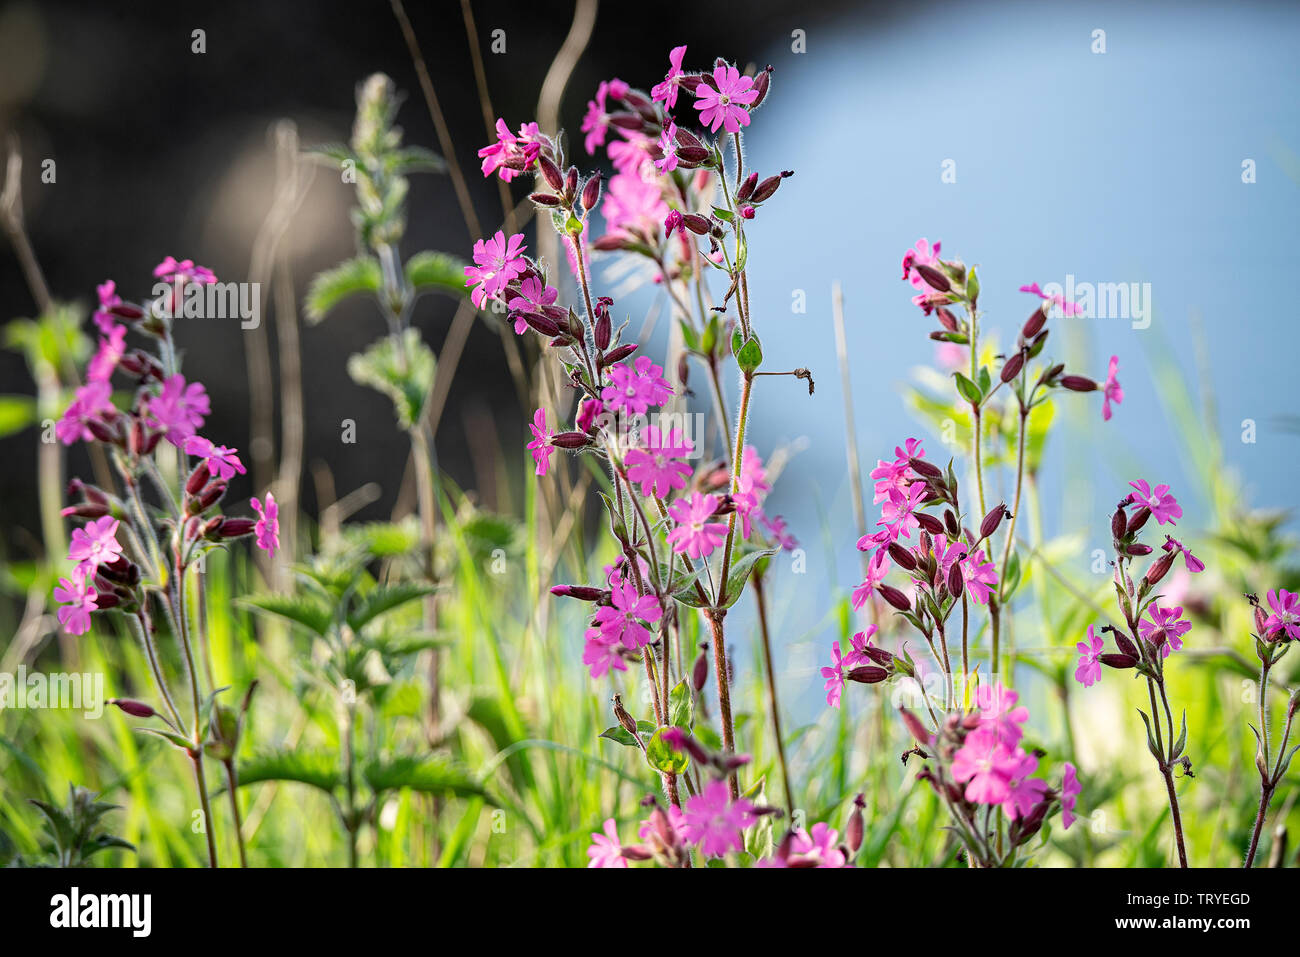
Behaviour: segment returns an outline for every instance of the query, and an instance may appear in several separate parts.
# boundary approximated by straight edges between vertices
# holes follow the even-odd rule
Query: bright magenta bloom
[[[202,384],[197,382],[187,384],[185,378],[178,373],[165,380],[160,395],[149,398],[147,410],[149,426],[164,430],[166,439],[178,448],[203,425],[204,419],[210,412],[210,401]]]
[[[610,384],[602,388],[601,397],[606,407],[614,411],[622,410],[630,414],[642,415],[651,407],[664,404],[674,393],[662,375],[662,367],[656,365],[647,357],[638,357],[633,367],[621,362],[609,368]]]
[[[535,475],[544,476],[547,471],[550,457],[554,452],[554,447],[548,442],[552,434],[546,427],[546,415],[544,409],[538,408],[529,427],[534,437],[525,447],[532,452],[535,463]]]
[[[1112,356],[1109,362],[1108,375],[1103,387],[1103,419],[1108,422],[1112,416],[1111,403],[1120,404],[1123,399],[1123,390],[1116,377],[1118,365],[1117,356]]]
[[[581,124],[581,131],[587,134],[584,141],[584,145],[589,155],[594,154],[596,147],[604,145],[609,124],[609,116],[607,110],[608,97],[621,98],[627,94],[629,87],[625,82],[616,78],[608,81],[602,81],[598,87],[596,98],[587,104],[587,112]]]
[[[647,429],[647,444],[645,448],[633,448],[628,451],[625,459],[629,480],[640,483],[643,496],[667,497],[673,489],[684,489],[692,472],[691,467],[683,462],[673,460],[685,458],[693,449],[693,445],[685,440],[680,430],[672,429],[665,438],[657,427],[650,425]]]
[[[1128,483],[1137,491],[1129,495],[1129,501],[1147,508],[1160,524],[1177,524],[1172,520],[1182,517],[1183,511],[1174,496],[1170,494],[1168,485],[1157,485],[1153,491],[1145,479]]]
[[[663,101],[667,110],[671,110],[675,108],[680,86],[680,79],[683,74],[682,65],[687,46],[683,45],[673,48],[670,54],[670,69],[662,82],[652,87],[651,92],[652,101]]]
[[[726,782],[714,779],[706,785],[703,790],[685,803],[684,818],[693,840],[706,856],[721,857],[731,850],[743,851],[744,847],[741,831],[753,821],[753,805],[743,797],[731,804]]]
[[[1087,632],[1087,641],[1077,643],[1076,647],[1081,656],[1075,672],[1075,679],[1088,688],[1100,679],[1101,673],[1101,666],[1099,657],[1104,647],[1104,640],[1095,634],[1094,625],[1089,625]]]
[[[1166,536],[1166,543],[1162,548],[1166,551],[1177,551],[1183,555],[1185,566],[1190,573],[1199,573],[1205,570],[1205,564],[1191,553],[1189,549],[1180,541],[1170,536]]]
[[[586,432],[590,431],[595,424],[597,419],[604,411],[604,406],[601,401],[588,396],[581,401],[576,419],[577,428],[581,431]]]
[[[658,183],[641,179],[637,174],[619,173],[611,178],[601,206],[601,212],[605,219],[608,232],[614,234],[630,234],[637,233],[649,237],[656,236],[660,225],[668,214],[669,208],[663,198],[661,187]]]
[[[886,549],[880,548],[871,558],[868,564],[867,578],[852,592],[852,604],[854,609],[860,609],[867,601],[873,591],[887,575],[891,567],[891,563]]]
[[[979,604],[986,604],[997,582],[996,568],[991,561],[986,561],[984,550],[977,550],[974,554],[967,556],[962,562],[965,586],[973,601]]]
[[[57,609],[57,618],[68,634],[79,635],[86,633],[90,628],[90,613],[97,609],[96,602],[97,594],[87,578],[75,573],[73,579],[61,578],[53,593],[55,600],[63,604]]]
[[[535,163],[540,152],[540,144],[537,140],[538,128],[536,123],[525,124],[521,127],[519,136],[513,135],[502,118],[496,120],[497,142],[478,150],[478,156],[482,158],[481,170],[485,178],[497,172],[501,180],[510,183],[521,171],[508,164],[511,160],[522,161],[526,169]]]
[[[1008,780],[1009,797],[1002,805],[1004,813],[1012,820],[1028,815],[1042,799],[1048,790],[1047,782],[1029,776],[1037,769],[1038,758],[1018,748],[1015,753],[1017,760]]]
[[[547,286],[537,277],[529,276],[522,281],[519,291],[508,300],[507,307],[512,313],[523,314],[544,314],[546,307],[553,306],[558,296],[558,291],[553,287]],[[528,326],[521,314],[515,318],[514,331],[518,334],[522,334]]]
[[[663,611],[658,599],[651,595],[638,596],[636,588],[629,582],[623,582],[613,586],[611,590],[611,605],[598,608],[593,621],[600,629],[604,638],[610,641],[620,640],[625,647],[634,650],[640,649],[652,641],[653,637],[639,619],[652,623],[656,622],[662,617]]]
[[[115,292],[115,281],[107,280],[96,287],[99,306],[93,315],[93,319],[99,330],[108,335],[116,324],[116,320],[109,310],[113,307],[121,304],[122,300]]]
[[[913,513],[921,507],[925,491],[924,483],[914,482],[907,489],[906,493],[891,489],[889,500],[882,508],[882,520],[876,524],[884,527],[889,534],[889,541],[896,541],[900,536],[910,538],[910,530],[918,528],[920,524]]]
[[[1017,706],[1018,693],[1005,687],[1000,681],[992,686],[982,685],[977,689],[976,702],[981,711],[982,729],[989,729],[1001,740],[1013,745],[1018,743],[1024,735],[1020,725],[1028,721],[1029,716],[1028,709],[1024,706]]]
[[[616,822],[612,817],[604,822],[603,833],[591,832],[592,844],[587,851],[589,858],[588,868],[628,868],[628,862],[622,855],[622,849],[617,833]]]
[[[1001,805],[1011,797],[1010,782],[1022,763],[1013,748],[991,727],[982,726],[969,734],[953,758],[951,772],[955,782],[967,782],[964,794],[967,800],[977,803]]]
[[[864,631],[854,634],[851,639],[852,649],[844,658],[844,666],[850,668],[871,663],[871,659],[866,650],[875,647],[871,640],[879,628],[873,624],[867,627]]]
[[[87,424],[92,420],[100,418],[102,413],[115,410],[110,400],[111,388],[108,382],[103,380],[94,380],[77,389],[73,401],[65,411],[55,428],[56,435],[63,444],[71,445],[77,441],[91,441],[94,437]]]
[[[503,232],[499,230],[490,240],[477,240],[472,251],[475,265],[464,267],[466,279],[465,286],[475,286],[471,293],[471,299],[476,307],[482,308],[486,299],[498,297],[510,281],[523,273],[527,265],[521,254],[525,248],[523,234],[513,234],[507,242]]]
[[[254,526],[257,546],[267,551],[269,555],[273,556],[276,550],[280,547],[279,538],[278,505],[275,501],[272,493],[268,491],[266,495],[265,506],[255,497],[250,500],[250,504],[259,517]]]
[[[592,679],[600,678],[611,670],[627,671],[627,666],[619,650],[620,642],[617,638],[611,639],[607,638],[599,627],[592,627],[584,632],[585,644],[582,659],[583,663],[588,666]]]
[[[87,381],[108,381],[126,350],[125,341],[126,328],[121,325],[113,325],[107,332],[107,338],[100,338],[98,351],[90,361],[87,368]]]
[[[1061,814],[1063,826],[1067,831],[1075,819],[1075,812],[1077,796],[1082,789],[1077,777],[1077,771],[1071,763],[1065,761],[1064,766],[1061,793]]]
[[[735,133],[750,123],[750,115],[744,106],[753,102],[758,96],[758,91],[753,88],[753,77],[741,76],[736,66],[718,65],[712,73],[713,83],[701,82],[695,92],[695,108],[700,111],[700,122],[714,133],[721,127],[728,133]]]
[[[1269,635],[1283,630],[1287,637],[1294,640],[1300,640],[1300,596],[1283,589],[1269,590],[1266,595],[1267,602],[1272,612],[1265,621],[1264,630]]]
[[[1028,285],[1020,286],[1019,291],[1036,295],[1041,299],[1057,305],[1061,310],[1063,315],[1067,317],[1082,315],[1082,307],[1074,303],[1066,301],[1061,294],[1046,295],[1041,290],[1037,282]]]
[[[675,140],[677,129],[675,122],[670,120],[666,129],[662,131],[658,144],[663,156],[654,162],[655,169],[664,176],[678,168],[678,159],[675,148]]]
[[[68,555],[68,559],[77,563],[77,572],[83,577],[93,576],[97,567],[102,564],[110,564],[118,559],[124,550],[115,537],[120,524],[118,520],[106,515],[93,521],[88,522],[83,529],[73,529]]]
[[[195,434],[187,439],[184,446],[184,451],[205,461],[211,474],[224,481],[228,481],[236,474],[246,474],[246,469],[236,454],[237,450],[223,446],[216,446],[209,440]]]
[[[821,674],[826,680],[824,687],[827,697],[827,704],[832,707],[839,708],[845,682],[844,675],[844,669],[852,664],[842,657],[839,641],[834,641],[832,647],[831,666],[821,668]]]
[[[1139,630],[1141,637],[1155,645],[1160,651],[1162,658],[1167,658],[1171,651],[1182,650],[1182,636],[1190,630],[1191,623],[1180,619],[1184,608],[1180,606],[1169,609],[1161,608],[1158,603],[1153,603],[1148,610],[1149,619],[1139,620]]]
[[[707,556],[721,545],[727,533],[727,525],[708,521],[715,514],[719,504],[718,496],[695,491],[690,499],[678,499],[669,505],[669,512],[678,525],[667,534],[667,541],[672,544],[674,551],[687,554],[692,560]]]

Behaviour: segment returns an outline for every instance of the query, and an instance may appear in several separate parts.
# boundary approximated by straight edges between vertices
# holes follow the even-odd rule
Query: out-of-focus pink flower
[[[90,628],[90,613],[96,609],[97,594],[89,579],[75,573],[72,579],[60,578],[52,594],[56,601],[62,603],[57,611],[57,618],[68,634],[79,635],[86,633]]]
[[[966,784],[964,795],[968,801],[1000,806],[1012,796],[1009,783],[1021,763],[1013,747],[990,726],[981,726],[970,733],[953,757],[951,771],[954,781]]]
[[[116,293],[116,286],[114,281],[110,279],[97,286],[97,295],[99,306],[93,315],[93,319],[96,325],[102,333],[109,334],[116,324],[116,319],[109,310],[113,307],[121,304],[122,300]]]
[[[671,429],[665,437],[656,426],[648,426],[645,446],[629,449],[625,458],[628,476],[631,481],[640,483],[642,494],[666,497],[672,490],[685,488],[692,469],[684,462],[674,460],[686,458],[693,451],[693,445],[684,438],[680,430]]]
[[[1118,365],[1117,356],[1112,356],[1109,362],[1107,378],[1103,387],[1103,419],[1108,422],[1112,416],[1111,403],[1120,404],[1123,399],[1123,390],[1116,376]]]
[[[98,350],[87,366],[87,381],[108,381],[126,350],[125,341],[126,328],[121,325],[114,325],[107,331],[106,338],[100,337]]]
[[[726,782],[715,780],[708,783],[700,793],[687,800],[684,810],[684,818],[693,840],[706,856],[721,857],[731,850],[744,851],[742,830],[750,825],[754,818],[752,804],[742,797],[731,803]]]
[[[670,516],[679,524],[667,534],[667,540],[676,552],[686,554],[693,559],[705,557],[722,544],[727,532],[727,525],[709,521],[715,514],[719,504],[718,496],[695,491],[690,499],[680,498],[669,505]]]
[[[599,83],[595,100],[588,101],[587,110],[581,125],[581,131],[586,134],[584,145],[589,155],[594,154],[596,148],[604,145],[609,125],[608,98],[612,96],[617,99],[626,95],[629,89],[626,83],[616,78]]]
[[[535,462],[535,474],[539,476],[546,475],[550,458],[554,452],[554,448],[550,443],[551,432],[547,429],[545,409],[538,408],[534,414],[533,420],[529,427],[533,437],[525,448],[531,451]]]
[[[804,864],[814,862],[817,868],[841,868],[846,866],[847,860],[840,848],[839,833],[824,822],[817,822],[813,826],[811,834],[800,829],[794,832],[790,850],[790,857],[799,859],[799,863]]]
[[[250,505],[259,517],[254,526],[257,546],[267,551],[268,555],[273,556],[280,546],[279,538],[278,505],[275,500],[272,493],[268,491],[266,495],[264,506],[256,497],[250,499]]]
[[[1167,609],[1162,607],[1157,603],[1153,603],[1147,611],[1149,617],[1139,621],[1139,632],[1141,636],[1159,649],[1162,658],[1167,658],[1171,651],[1182,650],[1182,638],[1190,629],[1191,623],[1181,619],[1183,610],[1181,606]]]
[[[772,489],[767,479],[767,475],[763,460],[755,448],[748,445],[744,449],[741,464],[742,477],[747,478],[750,482],[753,492],[760,494],[764,494]]]
[[[937,301],[947,301],[943,294],[929,285],[917,270],[916,266],[930,266],[942,270],[939,256],[941,242],[937,241],[931,246],[923,236],[905,254],[902,261],[903,274],[902,278],[910,282],[917,294],[913,296],[912,302],[925,310],[928,315]]]
[[[83,529],[73,529],[67,558],[77,563],[77,572],[83,577],[93,576],[97,567],[102,564],[111,564],[121,556],[124,547],[115,539],[120,522],[108,515],[87,523]]]
[[[190,281],[202,284],[211,284],[216,282],[216,276],[209,268],[198,266],[190,259],[179,261],[168,255],[154,270],[154,276],[168,283],[182,283]]]
[[[94,380],[77,389],[73,401],[56,424],[55,429],[56,436],[64,445],[71,445],[78,441],[89,441],[95,437],[87,424],[93,419],[97,419],[105,412],[113,411],[114,407],[110,400],[111,388],[108,382],[103,380]]]
[[[1104,640],[1095,633],[1094,625],[1089,625],[1087,631],[1087,639],[1076,644],[1077,649],[1081,655],[1074,676],[1076,680],[1086,687],[1090,687],[1100,679],[1101,673],[1101,666],[1099,657],[1104,647]]]
[[[616,823],[612,817],[604,822],[603,833],[591,832],[592,843],[587,852],[589,859],[588,868],[628,868],[628,862],[622,855],[622,849],[617,832]]]
[[[886,549],[880,548],[872,556],[868,563],[867,578],[852,592],[852,604],[854,609],[860,609],[867,601],[871,594],[887,575],[891,567],[891,563]]]
[[[1018,704],[1018,693],[1005,687],[1000,681],[992,685],[981,685],[976,691],[976,702],[980,710],[981,728],[990,730],[1001,740],[1011,745],[1017,744],[1023,736],[1023,730],[1020,726],[1028,721],[1029,713],[1026,707]]]
[[[665,105],[666,109],[671,110],[675,108],[679,90],[681,85],[680,80],[683,74],[682,65],[687,46],[683,45],[672,49],[670,53],[670,68],[664,80],[652,87],[651,96],[653,101],[662,101]]]
[[[195,434],[185,441],[184,450],[187,454],[203,459],[212,475],[224,481],[228,481],[236,474],[246,474],[246,469],[237,455],[237,449],[214,445],[211,441]]]
[[[506,287],[509,282],[523,273],[527,265],[522,253],[525,248],[523,234],[514,234],[507,240],[503,232],[499,230],[490,240],[477,240],[472,251],[475,265],[464,267],[466,286],[472,286],[471,299],[476,307],[482,308],[486,299],[497,297]]]
[[[1272,613],[1267,617],[1264,627],[1266,634],[1273,634],[1282,630],[1291,640],[1300,640],[1300,596],[1283,589],[1267,591],[1266,600]]]
[[[1039,284],[1036,282],[1031,284],[1019,287],[1019,291],[1036,295],[1041,299],[1057,305],[1061,310],[1063,315],[1067,317],[1082,315],[1083,311],[1082,307],[1075,303],[1066,301],[1064,297],[1060,294],[1047,295],[1040,289]]]
[[[592,679],[598,679],[612,670],[627,671],[627,666],[620,652],[621,642],[618,637],[608,638],[599,627],[591,627],[584,632],[585,643],[582,661],[588,668]]]
[[[1065,762],[1063,766],[1063,774],[1061,792],[1061,816],[1064,829],[1068,830],[1076,818],[1075,812],[1077,797],[1082,789],[1078,780],[1076,768],[1070,762]]]
[[[760,513],[759,518],[764,528],[772,540],[783,550],[792,551],[798,547],[798,541],[787,531],[786,522],[782,516],[769,516],[764,513]]]
[[[178,373],[165,380],[160,394],[147,400],[148,423],[151,427],[163,430],[166,439],[178,448],[203,425],[204,419],[210,412],[210,400],[203,385],[197,382],[187,383],[184,377]]]
[[[637,650],[653,641],[653,635],[641,624],[641,619],[652,624],[662,618],[663,610],[658,599],[653,595],[639,596],[632,582],[622,582],[613,586],[611,590],[611,605],[598,607],[594,620],[607,640],[619,639],[626,648]]]
[[[644,180],[636,175],[621,172],[611,177],[600,208],[609,233],[653,238],[657,235],[659,227],[669,213],[669,207],[663,198],[661,186],[656,182]]]
[[[1145,479],[1128,483],[1137,491],[1129,495],[1129,501],[1147,508],[1160,524],[1177,524],[1172,520],[1182,517],[1184,511],[1170,492],[1170,485],[1157,485],[1153,491]]]
[[[735,133],[750,123],[750,114],[744,107],[753,102],[759,96],[752,77],[741,75],[736,67],[728,65],[717,65],[712,74],[713,83],[701,82],[695,91],[695,108],[700,111],[700,122],[715,134],[721,127],[728,133]]]
[[[845,682],[844,675],[844,668],[851,666],[841,654],[841,648],[838,641],[833,641],[831,661],[829,667],[821,667],[821,676],[826,679],[824,686],[828,706],[839,708]]]

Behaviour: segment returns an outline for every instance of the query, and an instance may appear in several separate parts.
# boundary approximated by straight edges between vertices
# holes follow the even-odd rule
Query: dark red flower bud
[[[888,554],[893,561],[905,570],[910,571],[914,570],[917,565],[917,561],[911,551],[896,542],[891,542],[887,547]]]
[[[1060,378],[1058,384],[1062,387],[1068,390],[1078,392],[1087,392],[1096,391],[1098,387],[1097,383],[1093,380],[1084,376],[1072,375],[1065,375]]]
[[[127,714],[135,717],[148,719],[154,716],[158,713],[149,705],[136,700],[115,698],[109,702]]]
[[[923,512],[916,512],[914,515],[921,527],[931,534],[936,535],[944,533],[944,526],[940,519],[933,515]]]
[[[956,598],[962,595],[964,588],[964,581],[962,567],[959,562],[954,562],[950,568],[946,582],[949,593]]]
[[[1135,667],[1138,661],[1136,656],[1128,654],[1122,654],[1106,653],[1098,656],[1098,661],[1103,664],[1111,668],[1120,669],[1126,669]]]
[[[738,189],[736,195],[737,202],[744,202],[750,199],[753,194],[758,183],[758,176],[757,172],[751,172],[742,183]]]
[[[850,857],[856,854],[863,844],[865,830],[864,821],[864,815],[865,801],[863,796],[860,792],[854,799],[854,808],[847,823],[845,838]]]
[[[896,660],[893,654],[881,648],[869,644],[865,649],[864,652],[869,659],[877,664],[887,668],[892,666]]]
[[[1170,569],[1177,553],[1172,551],[1161,555],[1148,569],[1145,576],[1145,580],[1148,586],[1153,586],[1163,579]]]
[[[591,444],[591,439],[583,432],[572,431],[553,434],[549,442],[554,446],[565,449],[574,450],[583,448]]]
[[[710,151],[704,147],[696,146],[679,146],[677,150],[677,154],[679,165],[684,165],[688,167],[698,166],[710,156]]]
[[[1122,507],[1116,510],[1112,517],[1111,523],[1112,535],[1117,540],[1124,538],[1126,533],[1127,525],[1127,515]]]
[[[87,428],[97,440],[110,444],[117,444],[121,441],[121,437],[117,431],[108,424],[103,422],[98,419],[93,418],[87,420],[85,424]]]
[[[1140,657],[1139,650],[1132,640],[1125,634],[1118,630],[1113,630],[1113,635],[1116,645],[1121,653],[1136,659]]]
[[[600,362],[600,366],[604,368],[608,367],[628,357],[638,348],[638,344],[632,343],[619,346],[601,357]]]
[[[564,177],[556,163],[544,154],[540,154],[538,160],[539,168],[545,180],[550,187],[558,193],[564,190]]]
[[[949,279],[939,270],[929,265],[919,264],[914,267],[926,283],[933,289],[939,292],[948,292],[952,288]]]
[[[906,595],[898,589],[892,586],[884,584],[881,584],[876,587],[881,596],[888,604],[901,611],[910,611],[912,606],[910,601]]]
[[[605,590],[589,586],[560,584],[552,586],[550,590],[551,594],[558,597],[568,597],[589,602],[598,602],[608,594]]]
[[[204,488],[197,501],[198,505],[197,509],[191,510],[196,514],[201,514],[221,499],[227,489],[227,482],[218,480],[212,482]]]
[[[630,248],[634,245],[633,241],[620,234],[610,233],[605,233],[590,243],[593,249],[604,252],[621,250]]]
[[[602,174],[597,172],[587,180],[582,192],[582,205],[585,210],[590,211],[595,208],[601,195],[602,187]]]
[[[255,529],[255,521],[247,518],[225,518],[220,526],[219,533],[222,538],[227,539],[240,537],[252,534]]]
[[[1022,329],[1022,336],[1027,340],[1034,338],[1043,327],[1047,320],[1046,310],[1041,307],[1033,312],[1025,323]]]
[[[708,664],[706,650],[706,646],[701,646],[701,650],[693,665],[692,674],[692,683],[695,690],[698,694],[702,690],[706,683],[708,675]]]
[[[200,462],[198,466],[193,470],[186,483],[185,489],[188,494],[193,495],[197,495],[202,488],[206,485],[210,477],[210,472],[206,460]]]
[[[121,603],[119,598],[114,592],[96,594],[95,603],[95,608],[102,610],[116,607]]]
[[[640,131],[644,129],[646,124],[644,118],[637,114],[626,112],[619,112],[610,115],[609,120],[610,124],[621,129],[632,131]]]
[[[1257,636],[1264,637],[1266,634],[1266,615],[1263,609],[1257,604],[1253,608],[1256,631]]]
[[[925,477],[942,477],[944,473],[941,469],[931,463],[919,458],[913,457],[909,459],[909,466],[919,475]]]
[[[515,315],[521,315],[527,325],[543,336],[549,338],[559,335],[562,331],[558,324],[545,316],[533,313],[524,313]]]
[[[560,197],[553,194],[541,192],[530,193],[529,199],[537,205],[547,207],[559,207],[562,202]]]
[[[1024,365],[1025,359],[1025,354],[1023,350],[1013,355],[1004,365],[1000,374],[1000,378],[1003,383],[1007,383],[1013,380],[1021,371]]]
[[[65,507],[61,511],[62,517],[75,517],[87,519],[96,519],[109,514],[110,510],[107,505],[91,503],[82,503],[77,505]]]
[[[856,667],[847,672],[845,676],[846,680],[867,684],[879,683],[887,679],[890,675],[886,669],[872,665],[865,665]]]
[[[1151,513],[1148,508],[1142,507],[1137,510],[1128,522],[1126,529],[1128,535],[1133,535],[1144,526],[1150,517]]]
[[[602,350],[607,349],[610,343],[612,334],[612,323],[607,311],[597,318],[594,330],[594,339],[597,349]]]
[[[982,520],[979,530],[979,535],[981,539],[987,538],[995,532],[1004,518],[1010,518],[1011,514],[1004,503],[1000,503],[989,511]]]
[[[1124,547],[1123,550],[1126,555],[1134,557],[1141,557],[1150,554],[1153,550],[1151,546],[1140,543],[1133,543]]]
[[[932,736],[919,719],[905,707],[900,707],[899,710],[905,724],[917,742],[923,746],[929,746]]]
[[[710,222],[706,217],[693,213],[687,213],[682,216],[683,225],[692,232],[698,235],[707,235],[711,228]]]
[[[770,89],[770,78],[773,71],[773,67],[769,65],[755,77],[753,89],[758,94],[753,101],[748,107],[751,111],[759,106],[765,99]]]
[[[958,535],[960,530],[956,515],[951,509],[945,509],[943,516],[946,534],[951,539],[955,539]]]
[[[793,171],[785,171],[781,173],[767,178],[760,182],[753,192],[752,201],[756,203],[761,203],[771,198],[779,187],[783,179],[793,175]]]

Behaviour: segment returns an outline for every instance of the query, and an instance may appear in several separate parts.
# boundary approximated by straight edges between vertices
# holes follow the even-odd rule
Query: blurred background
[[[845,454],[845,415],[832,320],[832,284],[842,283],[857,440],[866,470],[911,434],[925,438],[932,458],[947,458],[942,420],[918,415],[912,387],[937,354],[898,267],[904,251],[923,235],[980,270],[986,327],[1005,345],[1035,304],[1019,285],[1124,283],[1142,296],[1127,315],[1054,320],[1051,350],[1074,371],[1101,379],[1115,354],[1126,398],[1106,424],[1094,396],[1057,404],[1058,432],[1045,450],[1041,496],[1046,536],[1064,535],[1057,566],[1075,581],[1100,584],[1093,551],[1108,546],[1108,512],[1135,477],[1172,485],[1186,512],[1180,528],[1189,545],[1225,533],[1215,520],[1235,507],[1276,510],[1270,529],[1291,531],[1300,422],[1292,384],[1294,356],[1286,297],[1300,212],[1299,11],[1291,4],[798,3],[757,0],[743,5],[662,3],[633,21],[619,4],[601,3],[593,34],[564,91],[559,117],[575,152],[583,109],[599,81],[615,75],[646,89],[666,71],[668,49],[685,42],[696,68],[717,56],[775,70],[772,93],[746,136],[750,169],[796,171],[751,228],[751,298],[770,362],[813,370],[817,394],[770,379],[756,398],[754,445],[790,453],[767,510],[782,514],[807,554],[802,579],[786,561],[772,614],[789,708],[808,719],[824,708],[816,670],[829,645],[833,600],[860,579]],[[390,4],[131,4],[9,2],[0,7],[0,135],[19,137],[26,230],[53,297],[79,303],[88,323],[96,283],[114,277],[123,296],[142,298],[162,257],[192,258],[225,280],[246,281],[275,190],[275,124],[290,119],[303,146],[347,139],[359,80],[384,70],[407,95],[399,117],[408,142],[442,151]],[[357,518],[387,518],[399,504],[408,449],[386,398],[347,379],[345,361],[384,331],[372,303],[359,298],[300,332],[304,399],[303,509],[363,487],[371,490]],[[519,512],[529,474],[525,422],[496,328],[474,322],[436,436],[439,468],[490,508]],[[473,3],[492,111],[514,127],[535,117],[538,89],[571,24],[572,3]],[[253,420],[265,414],[277,444],[279,416],[249,397],[258,350],[267,350],[278,403],[277,335],[269,304],[258,332],[228,320],[184,324],[185,373],[206,383],[214,407],[207,433],[254,455]],[[459,3],[407,4],[483,229],[502,219],[497,184],[480,177],[475,150],[489,141]],[[312,275],[353,254],[352,187],[322,168],[288,226],[280,250],[300,303]],[[0,561],[26,563],[40,553],[36,427],[0,429]],[[449,176],[413,176],[405,250],[436,249],[467,257],[472,243]],[[35,315],[37,306],[11,245],[0,256],[0,321]],[[455,303],[425,297],[412,321],[440,353]],[[36,386],[20,351],[0,350],[0,394],[32,396]],[[652,288],[619,296],[634,324],[665,306]],[[11,633],[22,613],[23,592],[10,577],[0,600],[0,627]],[[261,492],[256,468],[231,486],[235,498]],[[1029,633],[1020,644],[1067,648],[1075,639]],[[84,446],[68,452],[67,474],[88,472]],[[357,445],[340,442],[341,422],[356,421]],[[662,356],[667,323],[661,322],[649,352]],[[192,31],[202,29],[207,50],[192,53]],[[45,159],[55,160],[56,181],[41,182]],[[736,608],[741,635],[752,612]],[[489,48],[500,29],[505,52]]]

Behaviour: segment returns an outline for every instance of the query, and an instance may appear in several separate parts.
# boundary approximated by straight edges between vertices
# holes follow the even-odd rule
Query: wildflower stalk
[[[179,624],[178,638],[182,649],[193,705],[193,717],[192,738],[194,745],[189,753],[193,763],[204,823],[204,831],[207,843],[210,867],[215,868],[219,867],[215,841],[215,831],[203,766],[202,702],[198,674],[190,639],[185,600],[185,574],[187,567],[177,546],[174,565],[175,577],[172,584],[175,616]]]
[[[1266,634],[1255,641],[1261,664],[1258,695],[1258,717],[1256,766],[1260,776],[1260,800],[1244,865],[1249,870],[1253,865],[1270,804],[1278,785],[1288,769],[1294,750],[1288,754],[1288,746],[1296,709],[1296,697],[1288,702],[1287,717],[1279,747],[1273,761],[1272,742],[1268,719],[1268,692],[1271,669],[1290,647],[1280,639],[1270,642]],[[1264,616],[1256,607],[1257,621]]]
[[[766,599],[761,574],[755,574],[752,579],[759,620],[760,632],[763,648],[770,709],[778,759],[781,771],[788,819],[794,820],[794,803],[782,731],[776,684],[776,676],[773,659],[767,616]]]

